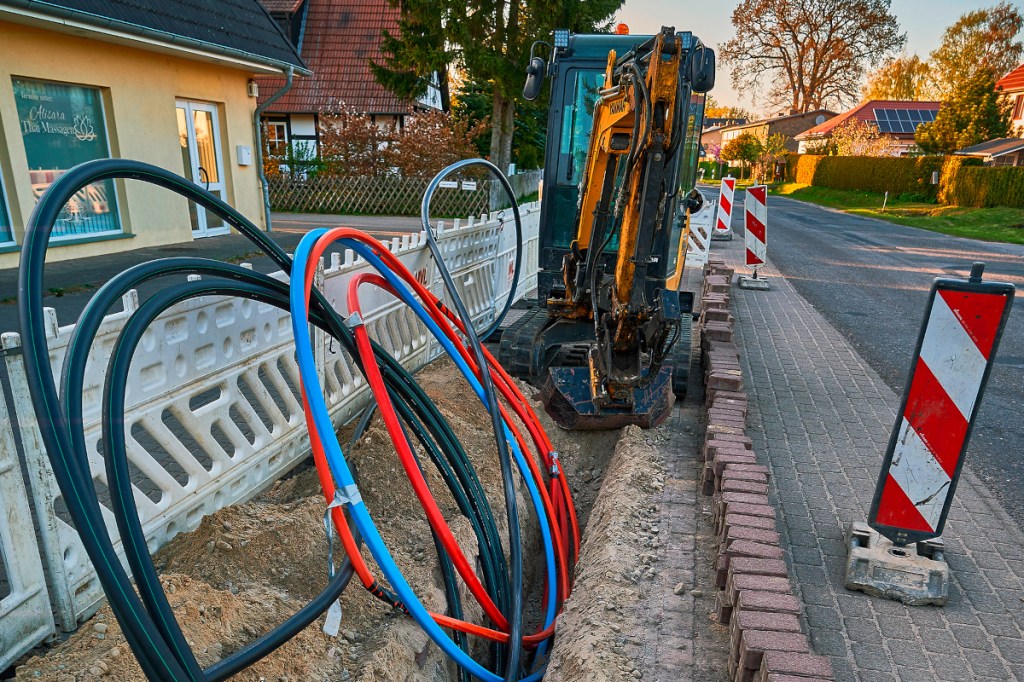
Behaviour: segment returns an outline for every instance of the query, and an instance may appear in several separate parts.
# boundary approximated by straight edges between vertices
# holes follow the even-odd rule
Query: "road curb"
[[[733,340],[734,319],[730,311],[732,271],[722,260],[711,258],[705,266],[699,327],[706,400],[703,411],[707,427],[702,451],[704,460],[701,492],[713,497],[713,521],[719,542],[715,570],[718,589],[716,618],[730,633],[729,677],[735,682],[778,682],[793,679],[808,680],[834,680],[829,657],[811,654],[809,636],[800,629],[800,603],[793,592],[773,508],[767,497],[769,469],[759,463],[747,430],[748,401],[738,349]]]

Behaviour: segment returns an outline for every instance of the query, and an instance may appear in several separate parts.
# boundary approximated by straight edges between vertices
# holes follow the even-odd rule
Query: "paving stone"
[[[1009,673],[1002,661],[1001,661],[996,654],[970,651],[966,653],[967,663],[976,677],[991,677],[1004,680],[1009,678]]]
[[[961,647],[976,650],[991,651],[991,643],[988,638],[987,634],[983,628],[959,625],[954,625],[951,627],[954,638]]]
[[[911,667],[898,666],[896,671],[901,682],[932,682],[935,678],[934,674],[927,668]]]
[[[770,469],[769,497],[777,513],[778,531],[791,563],[794,591],[801,598],[811,639],[826,648],[837,680],[896,679],[1008,679],[1024,666],[1021,638],[1024,633],[1024,536],[969,469],[962,476],[944,536],[953,579],[949,604],[942,608],[905,606],[884,599],[846,592],[842,584],[847,550],[843,536],[843,523],[865,517],[878,473],[878,463],[892,429],[900,399],[848,343],[769,263],[767,270],[773,285],[771,295],[732,289],[733,336],[746,382],[748,431],[760,462]],[[742,246],[737,240],[718,249],[728,264],[741,268]],[[840,617],[839,629],[829,629],[836,624],[829,610]]]
[[[922,645],[918,642],[895,640],[889,639],[885,644],[889,651],[893,661],[898,665],[909,666],[913,666],[920,665],[926,658]]]
[[[864,671],[868,670],[881,671],[889,671],[893,668],[883,647],[879,644],[864,644],[856,643],[851,645],[851,650],[855,661],[858,667]]]

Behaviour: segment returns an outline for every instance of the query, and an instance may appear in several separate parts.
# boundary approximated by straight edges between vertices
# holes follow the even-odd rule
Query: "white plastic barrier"
[[[3,512],[0,516],[0,566],[3,570],[2,591],[0,595],[0,671],[5,669],[34,646],[54,633],[55,628],[24,484],[22,479],[13,435],[7,427],[11,423],[5,402],[0,397],[0,508]]]
[[[299,382],[288,312],[266,305],[234,298],[206,297],[181,303],[162,314],[146,333],[132,361],[126,398],[127,447],[140,517],[152,552],[178,533],[196,528],[203,516],[249,498],[305,457],[310,447],[297,391]],[[8,371],[33,495],[34,511],[42,540],[42,558],[48,569],[53,606],[62,628],[69,631],[98,608],[104,596],[75,530],[62,517],[60,495],[34,418],[21,355],[15,352],[7,355]],[[495,292],[508,291],[500,249],[503,233],[515,228],[498,220],[482,219],[439,229],[438,243],[479,329],[494,319]],[[417,370],[440,353],[412,313],[389,295],[366,286],[361,299],[370,334],[411,370]],[[95,341],[86,370],[83,414],[93,478],[103,493],[104,465],[98,451],[103,373],[114,341],[138,302],[134,291],[124,297],[124,311],[106,316]],[[334,422],[345,423],[361,410],[371,396],[350,358],[318,332],[313,339]],[[344,314],[348,282],[355,273],[369,270],[367,263],[350,252],[335,255],[318,279],[329,300]],[[439,279],[422,233],[393,240],[390,247],[422,281],[439,291]],[[524,205],[524,277],[536,282],[539,206]],[[51,359],[57,377],[74,325],[59,327],[54,311],[47,310],[47,326]],[[12,332],[1,337],[5,349],[20,348],[20,335]],[[106,507],[103,512],[114,538],[117,526]],[[33,543],[14,550],[38,555]],[[0,610],[0,632],[9,627]]]
[[[713,199],[706,200],[700,211],[690,216],[689,233],[685,265],[689,267],[701,268],[707,262],[717,201]]]

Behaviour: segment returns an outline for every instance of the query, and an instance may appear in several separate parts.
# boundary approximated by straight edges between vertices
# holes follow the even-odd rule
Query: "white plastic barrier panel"
[[[151,552],[178,533],[196,528],[203,517],[225,506],[246,500],[308,455],[309,441],[297,392],[299,380],[288,312],[249,300],[207,296],[180,304],[164,312],[146,333],[132,361],[126,398],[127,452],[134,470],[135,497]],[[35,421],[21,356],[11,353],[7,363],[42,543],[42,555],[50,577],[50,596],[62,628],[69,631],[98,608],[104,595],[76,533],[61,513],[60,495]],[[505,275],[498,264],[500,236],[504,228],[500,220],[482,219],[439,230],[438,243],[479,329],[493,320],[496,296]],[[440,353],[412,313],[389,294],[366,286],[361,297],[370,334],[412,371],[420,368]],[[93,479],[104,480],[104,463],[95,447],[100,436],[100,405],[106,360],[116,337],[137,305],[137,296],[132,292],[124,297],[124,310],[104,318],[86,368],[83,414]],[[370,399],[364,380],[346,354],[320,334],[314,335],[315,350],[333,419],[340,425],[355,416]],[[344,314],[349,279],[370,266],[350,252],[336,254],[318,281],[329,300]],[[439,280],[422,233],[393,240],[390,247],[421,280],[440,292]],[[54,311],[46,311],[52,365],[57,377],[74,325],[59,327]],[[525,250],[537,254],[538,205],[523,206]],[[3,334],[4,349],[20,348],[19,334]],[[112,515],[103,509],[117,549],[121,549]],[[536,280],[536,256],[522,276]]]
[[[707,262],[716,207],[716,200],[706,200],[700,211],[690,216],[689,223],[689,233],[685,266],[700,268]]]
[[[55,632],[54,622],[24,483],[22,479],[13,435],[9,429],[10,419],[4,398],[0,394],[0,507],[3,511],[0,515],[0,584],[0,670],[4,670],[16,660]]]

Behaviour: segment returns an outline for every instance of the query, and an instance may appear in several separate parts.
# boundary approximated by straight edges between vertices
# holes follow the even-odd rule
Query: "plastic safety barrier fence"
[[[6,427],[11,421],[4,401],[0,399],[0,443],[0,509],[5,510],[0,516],[0,670],[4,670],[22,655],[54,632],[54,623],[29,509],[28,500],[18,461],[13,435]]]
[[[306,456],[310,448],[298,395],[299,382],[289,317],[281,310],[248,300],[210,297],[173,306],[148,331],[132,363],[126,403],[128,457],[135,469],[136,500],[151,552],[178,533],[196,528],[205,514],[247,499]],[[69,632],[98,608],[104,595],[76,533],[62,512],[63,504],[34,418],[16,332],[2,335],[8,371],[42,547],[20,543],[5,555],[42,557],[50,580],[49,595],[60,626]],[[487,325],[510,289],[507,271],[515,241],[510,215],[497,214],[441,226],[437,240],[477,325]],[[384,294],[378,300],[364,299],[364,318],[375,336],[407,369],[416,370],[441,353],[409,310]],[[84,394],[84,417],[93,478],[102,494],[103,461],[96,449],[105,355],[138,301],[132,293],[124,298],[124,310],[106,317],[91,352]],[[339,426],[353,418],[369,402],[369,391],[350,359],[318,333],[314,343],[333,421]],[[440,294],[439,278],[421,232],[391,241],[390,249],[426,284]],[[348,251],[335,254],[319,276],[330,301],[345,312],[344,295],[350,279],[368,266]],[[523,205],[524,273],[515,296],[520,297],[536,286],[539,205]],[[75,325],[59,326],[55,312],[48,310],[47,327],[51,363],[57,373]],[[16,624],[3,608],[0,601],[0,633]],[[7,420],[0,422],[0,439],[11,436]],[[52,620],[47,631],[24,639],[37,643],[53,629]],[[31,525],[27,518],[22,526],[32,540]],[[48,617],[49,607],[33,609]],[[107,527],[117,529],[110,516]]]

